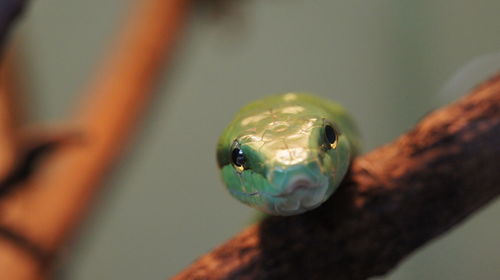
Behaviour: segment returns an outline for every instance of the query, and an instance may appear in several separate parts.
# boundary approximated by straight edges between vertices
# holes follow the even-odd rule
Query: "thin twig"
[[[355,160],[348,178],[330,200],[316,210],[300,215],[289,217],[271,217],[258,224],[248,228],[229,241],[199,259],[173,279],[364,279],[385,274],[406,256],[433,238],[445,232],[500,194],[500,174],[499,170],[500,146],[500,73],[464,99],[430,114],[411,131],[403,135],[391,143]]]

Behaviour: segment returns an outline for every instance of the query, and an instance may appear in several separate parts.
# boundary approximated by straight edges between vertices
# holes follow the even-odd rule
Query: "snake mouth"
[[[305,191],[314,189],[320,187],[320,185],[308,179],[304,178],[298,178],[294,180],[293,180],[283,191],[273,196],[276,197],[285,197],[289,196],[293,193],[300,190],[305,190]]]
[[[274,212],[280,215],[291,215],[303,213],[320,205],[326,198],[327,184],[321,184],[320,182],[316,182],[306,177],[301,176],[293,178],[283,191],[272,196],[279,199],[274,203]]]

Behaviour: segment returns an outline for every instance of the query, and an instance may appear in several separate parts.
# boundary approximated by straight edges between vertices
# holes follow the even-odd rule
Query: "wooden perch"
[[[258,224],[248,228],[226,243],[199,259],[173,279],[364,279],[385,274],[393,268],[406,256],[433,238],[445,232],[500,194],[500,73],[466,97],[425,117],[416,127],[393,142],[355,160],[349,176],[329,201],[314,211],[301,215],[289,217],[271,217]]]

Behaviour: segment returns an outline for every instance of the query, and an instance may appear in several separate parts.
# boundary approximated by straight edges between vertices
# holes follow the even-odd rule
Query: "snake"
[[[243,203],[270,215],[281,216],[297,215],[316,208],[326,201],[334,192],[345,177],[351,162],[359,150],[359,134],[353,120],[342,106],[337,103],[311,94],[293,92],[268,96],[252,102],[241,108],[219,137],[216,150],[217,162],[223,182],[231,195]]]

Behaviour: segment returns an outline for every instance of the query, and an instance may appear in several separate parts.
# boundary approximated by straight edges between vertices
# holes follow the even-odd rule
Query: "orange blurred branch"
[[[0,205],[0,226],[18,234],[49,256],[58,251],[78,224],[98,188],[105,171],[116,158],[124,145],[128,136],[148,101],[152,98],[152,89],[166,57],[172,52],[175,40],[184,22],[189,0],[144,0],[136,2],[133,12],[115,46],[114,51],[105,64],[96,79],[85,93],[72,123],[72,129],[78,132],[80,140],[63,144],[46,157],[24,187],[7,197]],[[36,279],[44,274],[43,260],[38,260],[21,249],[4,240],[0,237],[0,279]]]
[[[14,48],[10,48],[4,55],[0,64],[0,180],[5,177],[15,164],[16,158],[19,151],[19,116],[18,116],[20,109],[17,102],[19,97],[18,81],[16,65],[16,54]]]

